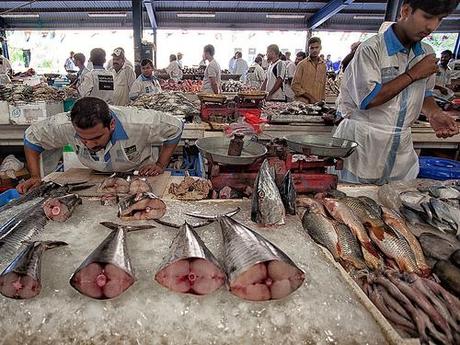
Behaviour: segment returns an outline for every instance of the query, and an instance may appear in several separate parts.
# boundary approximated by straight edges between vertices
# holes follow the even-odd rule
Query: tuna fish
[[[158,219],[164,215],[166,211],[166,206],[164,202],[153,194],[154,193],[147,192],[143,193],[139,193],[128,197],[124,199],[119,202],[119,209],[118,216],[123,220],[135,220]]]
[[[277,186],[274,179],[274,176],[269,165],[268,160],[265,160],[262,164],[255,182],[252,200],[251,220],[264,226],[279,225],[283,225],[285,221],[285,209]]]
[[[128,254],[126,242],[126,234],[127,232],[154,228],[150,225],[138,226],[126,226],[107,222],[103,222],[102,225],[112,230],[112,231],[101,243],[83,262],[77,269],[70,279],[70,285],[82,294],[95,299],[110,299],[119,296],[131,286],[135,281],[135,274]]]
[[[284,177],[281,185],[279,190],[286,212],[291,215],[296,215],[296,198],[297,196],[292,177],[291,171],[288,171]]]
[[[64,196],[48,199],[43,205],[44,212],[48,219],[55,221],[61,222],[65,222],[72,214],[77,205],[82,205],[82,199],[76,194],[69,194]]]
[[[217,260],[205,245],[192,227],[186,222],[179,230],[170,247],[170,252],[164,259],[155,277],[156,281],[165,287],[175,292],[202,295],[208,294],[213,292],[225,283],[225,276]]]
[[[6,297],[17,299],[28,299],[37,296],[41,290],[41,259],[44,252],[49,249],[67,245],[67,243],[59,241],[37,241],[27,244],[25,249],[21,251],[17,257],[10,263],[0,275],[0,293]]]

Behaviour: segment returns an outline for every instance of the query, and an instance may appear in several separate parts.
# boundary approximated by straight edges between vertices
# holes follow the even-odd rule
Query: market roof
[[[363,0],[357,1],[347,0],[283,1],[184,1],[172,0],[166,1],[144,0],[143,18],[145,29],[156,24],[158,28],[195,29],[244,29],[285,30],[306,30],[312,23],[312,19],[325,19],[334,9],[339,11],[315,29],[321,30],[364,31],[377,31],[384,18],[387,0]],[[0,4],[0,27],[7,29],[93,29],[97,28],[118,29],[132,27],[132,1],[54,1],[50,0],[36,1],[16,1],[2,0]],[[460,5],[453,14],[444,20],[438,32],[459,32]],[[314,20],[316,24],[322,21]]]

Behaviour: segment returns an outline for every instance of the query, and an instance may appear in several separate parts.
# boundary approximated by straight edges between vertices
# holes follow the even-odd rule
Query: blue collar
[[[111,141],[114,145],[117,141],[121,140],[125,140],[129,139],[129,138],[122,124],[116,115],[111,109],[110,113],[112,117],[115,121],[115,128],[113,134],[112,132]]]
[[[142,81],[152,81],[156,80],[156,77],[152,75],[150,78],[145,77],[142,73],[140,76]]]
[[[389,56],[392,56],[400,52],[407,54],[408,52],[406,48],[402,44],[394,32],[393,26],[389,27],[384,33],[384,40],[386,45],[387,51]],[[413,53],[414,51],[415,56],[423,55],[424,53],[421,42],[420,41],[415,43],[412,47]]]

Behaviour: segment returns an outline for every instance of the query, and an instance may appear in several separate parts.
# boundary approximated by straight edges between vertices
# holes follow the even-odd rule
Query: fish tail
[[[216,220],[220,217],[225,216],[231,217],[235,215],[240,212],[241,208],[239,207],[227,213],[222,215],[205,215],[197,213],[186,213],[186,215],[191,216],[196,218],[212,220]]]
[[[153,225],[139,225],[137,226],[123,225],[110,222],[101,222],[100,224],[112,230],[124,229],[125,231],[129,232],[143,230],[155,228],[155,226]]]

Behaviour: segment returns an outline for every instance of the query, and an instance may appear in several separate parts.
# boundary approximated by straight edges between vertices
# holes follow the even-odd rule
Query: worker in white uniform
[[[221,92],[221,70],[220,66],[214,58],[215,50],[214,45],[206,45],[203,50],[203,60],[207,60],[209,63],[206,68],[204,72],[203,83],[202,88],[202,92],[205,93],[217,94]]]
[[[435,92],[438,92],[440,96],[447,97],[450,93],[453,94],[449,87],[450,87],[452,76],[452,71],[450,67],[449,68],[449,63],[453,57],[453,53],[449,50],[446,50],[441,53],[441,57],[438,65],[440,69],[436,75],[436,79]]]
[[[181,70],[184,68],[183,63],[183,54],[180,52],[178,52],[177,55],[177,62]]]
[[[88,68],[85,65],[86,58],[84,54],[82,53],[76,53],[75,55],[74,53],[74,58],[75,66],[79,69],[77,73],[77,77],[73,85],[78,89],[79,85],[80,86],[84,76],[89,72],[90,72]]]
[[[162,112],[132,107],[110,107],[101,99],[90,97],[77,100],[70,113],[61,113],[31,125],[25,132],[24,145],[26,159],[31,178],[17,186],[18,191],[23,193],[41,183],[40,174],[40,153],[46,150],[61,148],[66,145],[71,145],[82,164],[91,169],[102,172],[124,172],[138,169],[140,175],[147,176],[159,175],[164,172],[177,145],[180,140],[183,126],[182,121],[175,117]]]
[[[3,55],[3,50],[0,46],[0,74],[5,74],[11,76],[12,74],[12,69],[10,61],[5,57]]]
[[[260,89],[268,92],[267,100],[274,101],[279,101],[286,102],[286,97],[284,87],[284,81],[286,74],[286,67],[284,62],[279,59],[280,53],[279,47],[275,43],[267,47],[267,58],[270,63],[266,72],[266,77]]]
[[[100,48],[91,49],[90,58],[93,64],[93,69],[84,75],[78,88],[80,97],[98,97],[111,105],[113,101],[114,91],[114,78],[113,73],[104,69],[103,65],[105,61],[106,54],[104,50]]]
[[[438,137],[447,138],[458,134],[459,130],[453,117],[438,107],[432,95],[437,68],[435,56],[431,47],[421,40],[436,30],[442,19],[451,13],[458,4],[458,0],[404,0],[401,9],[400,18],[396,24],[361,44],[345,72],[341,90],[341,110],[345,118],[338,127],[335,136],[357,142],[359,146],[352,155],[344,160],[344,169],[338,174],[343,182],[381,184],[396,180],[408,180],[416,178],[419,172],[418,158],[413,146],[410,127],[423,111]]]
[[[175,81],[178,81],[182,79],[183,75],[182,69],[181,68],[177,60],[177,58],[175,54],[171,54],[169,58],[170,62],[170,64],[164,69],[160,70],[160,72],[168,74],[169,78]]]
[[[133,100],[144,94],[156,94],[161,93],[162,90],[157,78],[153,74],[154,69],[152,60],[148,59],[141,60],[141,74],[134,82],[131,88],[129,95],[130,99]]]
[[[286,76],[284,82],[284,86],[285,90],[286,98],[289,101],[293,101],[295,97],[294,91],[293,91],[291,86],[295,74],[296,68],[296,67],[295,63],[287,59],[287,57],[285,54],[286,60],[283,62],[285,62],[286,68]]]
[[[134,64],[127,59],[126,60],[126,55],[124,49],[121,47],[119,47],[114,49],[114,50],[118,50],[122,51],[122,52],[125,57],[125,64],[130,67],[134,70]],[[109,70],[112,68],[113,68],[113,58],[112,58],[107,62],[106,69]]]
[[[248,63],[242,58],[242,54],[241,52],[237,52],[236,57],[234,64],[233,74],[242,76],[240,78],[241,83],[246,81],[246,75],[249,68]]]
[[[254,62],[249,68],[246,81],[248,85],[257,89],[261,89],[260,88],[262,84],[265,79],[265,72],[261,66],[263,58],[261,56],[257,56]]]
[[[125,56],[123,51],[118,48],[113,51],[112,56],[112,61],[113,67],[109,71],[113,72],[114,80],[114,88],[113,105],[122,106],[126,106],[129,102],[129,95],[130,89],[132,85],[136,79],[135,73],[133,69],[125,63]]]

